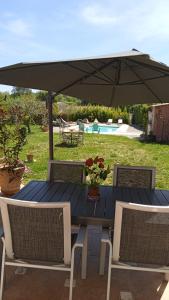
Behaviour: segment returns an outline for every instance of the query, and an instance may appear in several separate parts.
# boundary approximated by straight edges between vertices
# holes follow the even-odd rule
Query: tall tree
[[[11,92],[12,95],[15,96],[19,96],[25,94],[31,94],[32,92],[32,90],[28,88],[17,87],[13,87],[13,88]]]

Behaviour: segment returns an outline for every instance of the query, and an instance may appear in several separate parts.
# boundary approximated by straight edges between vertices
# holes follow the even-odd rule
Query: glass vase
[[[90,185],[88,188],[88,200],[91,201],[99,201],[100,197],[99,185],[97,186]]]

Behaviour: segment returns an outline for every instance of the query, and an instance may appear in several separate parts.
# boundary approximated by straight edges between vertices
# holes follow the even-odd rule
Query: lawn
[[[58,160],[84,160],[90,157],[101,156],[105,158],[106,163],[110,165],[113,170],[113,164],[118,163],[126,165],[155,166],[157,169],[157,180],[156,185],[158,188],[169,189],[169,146],[153,143],[144,143],[137,140],[128,138],[108,135],[90,134],[85,134],[84,145],[72,148],[59,146],[59,138],[58,134],[54,134],[54,144],[56,145],[54,148],[54,158]],[[48,133],[42,132],[39,128],[34,126],[32,129],[32,133],[28,135],[28,141],[19,157],[24,160],[26,159],[26,154],[31,151],[34,154],[35,162],[27,164],[30,169],[29,173],[24,176],[24,183],[25,183],[33,179],[41,179],[45,180],[47,177],[48,153]],[[110,185],[112,182],[112,174],[110,174],[105,183]]]

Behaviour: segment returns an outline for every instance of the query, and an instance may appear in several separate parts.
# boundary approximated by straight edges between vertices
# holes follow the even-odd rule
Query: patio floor
[[[7,267],[6,278],[6,282],[4,296],[4,300],[67,300],[69,289],[64,286],[65,279],[68,278],[68,272],[63,272],[51,271],[31,269],[27,269],[26,275],[14,275],[14,268]],[[156,273],[121,270],[113,270],[111,284],[111,300],[120,300],[120,291],[128,291],[132,293],[134,300],[158,300],[160,299],[166,285],[164,281],[164,275]],[[81,267],[79,262],[80,260],[80,256],[77,252],[76,259],[75,274],[76,286],[73,290],[73,300],[100,300],[105,299],[106,291],[107,275],[101,276],[98,275],[99,240],[100,238],[101,228],[92,226],[89,226],[89,242],[88,261],[87,280],[80,280],[80,275]]]

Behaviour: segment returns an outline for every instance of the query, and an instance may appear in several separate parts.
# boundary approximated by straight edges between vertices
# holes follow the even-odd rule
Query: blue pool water
[[[92,129],[92,125],[88,126],[90,127],[85,128],[85,132],[90,133],[94,132],[95,133],[99,133],[104,134],[102,133],[107,133],[111,134],[111,133],[116,131],[119,127],[119,126],[115,124],[113,125],[98,125],[98,131],[93,131]]]

